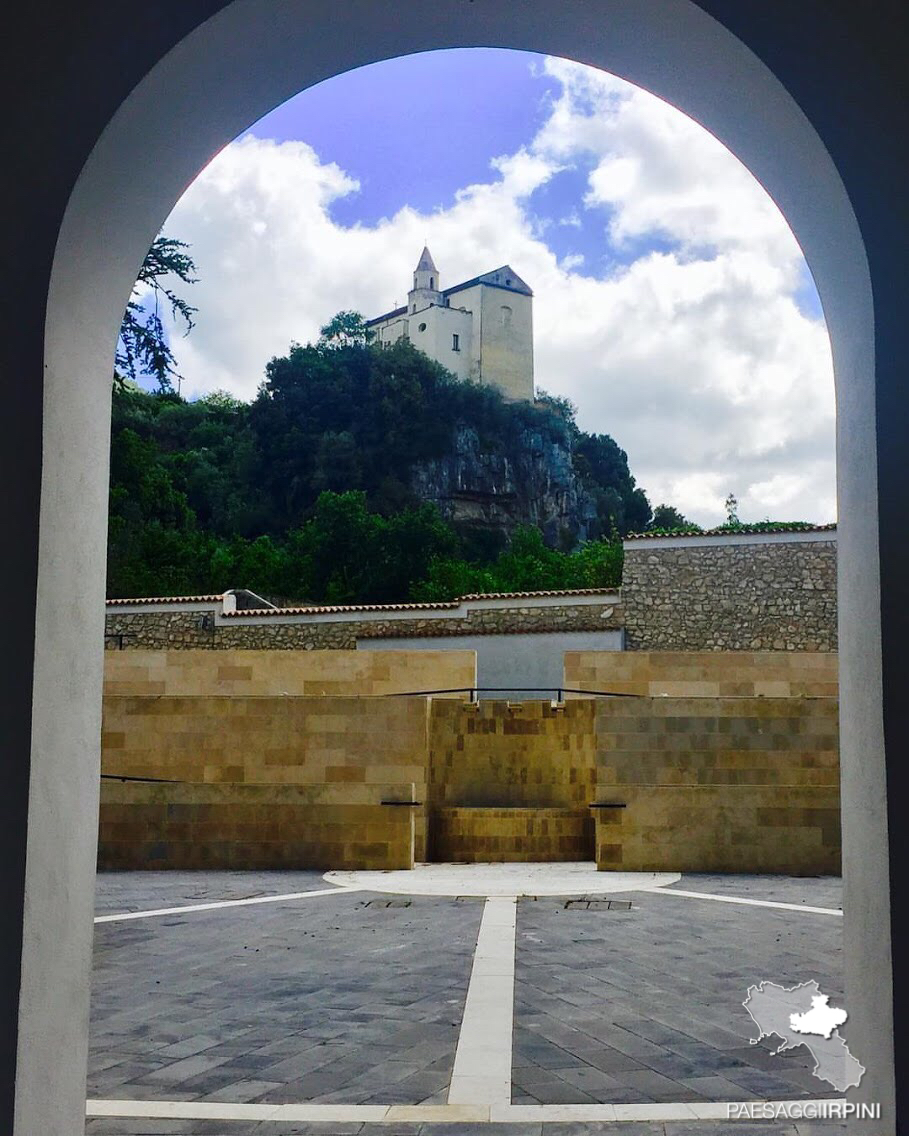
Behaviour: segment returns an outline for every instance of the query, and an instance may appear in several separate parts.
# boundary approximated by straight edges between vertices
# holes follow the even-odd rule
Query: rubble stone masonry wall
[[[178,650],[191,648],[300,650],[356,648],[358,639],[465,635],[573,631],[611,631],[622,627],[622,608],[617,602],[573,604],[567,598],[564,604],[541,607],[531,605],[469,611],[466,615],[453,618],[421,617],[417,612],[395,618],[394,614],[339,620],[273,616],[248,617],[244,622],[203,620],[204,612],[165,610],[122,611],[110,606],[106,615],[105,642],[108,649],[152,648]]]
[[[662,651],[837,651],[836,540],[786,541],[685,544],[670,539],[664,542],[642,540],[626,543],[622,591],[627,649]]]

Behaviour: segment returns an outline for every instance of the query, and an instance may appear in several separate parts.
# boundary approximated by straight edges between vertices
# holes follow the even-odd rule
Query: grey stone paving
[[[636,893],[631,911],[578,910],[553,900],[523,901],[518,908],[512,1101],[516,1103],[636,1103],[699,1100],[787,1099],[830,1094],[831,1088],[810,1073],[814,1063],[805,1046],[775,1057],[770,1041],[751,1046],[756,1028],[742,1005],[750,984],[766,979],[788,985],[814,978],[833,1001],[842,998],[842,921],[836,917]],[[836,907],[838,880],[784,880],[772,877],[685,876],[676,887],[697,891],[739,894]],[[821,883],[824,903],[815,893]]]
[[[669,886],[667,890],[685,890],[789,903],[803,903],[813,906],[835,908],[842,908],[842,877],[823,876],[807,877],[791,877],[775,875],[747,875],[686,873],[680,881]]]
[[[236,1102],[441,1103],[445,1101],[483,901],[414,897],[409,907],[384,906],[372,892],[97,925],[88,1096]],[[513,1100],[517,1103],[647,1102],[826,1096],[830,1090],[810,1073],[812,1062],[804,1049],[774,1057],[767,1046],[748,1045],[756,1030],[742,1005],[749,984],[764,978],[788,984],[814,978],[833,999],[841,998],[839,918],[628,892],[632,910],[565,909],[561,900],[521,900],[518,913]],[[92,1118],[86,1136],[353,1136],[461,1136],[466,1132],[498,1136],[727,1136],[831,1136],[847,1131],[838,1123],[675,1122],[493,1125],[227,1122]],[[97,909],[104,913],[322,889],[322,873],[106,873],[98,878]],[[841,904],[838,879],[685,875],[675,888],[834,907]]]
[[[370,893],[341,895],[96,926],[88,1087],[88,1097],[254,1102],[422,1103],[446,1098],[483,903],[419,897],[408,907],[366,906]],[[181,882],[176,891],[187,900],[254,893],[258,879]],[[155,881],[138,879],[138,891],[144,898],[131,906],[175,906],[174,897],[155,893]],[[266,893],[298,890],[299,874],[296,879],[266,879]],[[109,881],[119,893],[114,908],[123,909],[125,877]],[[109,880],[100,878],[99,891],[104,892]]]
[[[195,903],[325,889],[330,886],[319,871],[203,871],[193,872],[147,871],[143,872],[105,871],[97,877],[95,904],[96,915],[172,907]]]

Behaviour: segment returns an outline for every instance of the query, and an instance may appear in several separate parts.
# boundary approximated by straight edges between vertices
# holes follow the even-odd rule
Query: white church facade
[[[371,341],[389,345],[403,337],[463,380],[469,379],[497,387],[507,398],[532,400],[534,396],[533,366],[532,289],[507,265],[446,289],[442,289],[439,273],[428,248],[424,248],[415,270],[407,304],[366,322]]]

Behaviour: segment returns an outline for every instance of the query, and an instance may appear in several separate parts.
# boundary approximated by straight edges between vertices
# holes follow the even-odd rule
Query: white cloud
[[[248,136],[221,151],[184,195],[165,225],[165,232],[190,242],[200,278],[190,297],[199,309],[195,331],[174,344],[190,395],[221,387],[243,398],[253,398],[268,358],[317,336],[319,327],[343,307],[374,315],[404,301],[413,265],[426,236],[447,285],[508,261],[535,290],[536,383],[576,402],[582,428],[611,434],[629,454],[630,465],[654,504],[666,500],[703,524],[721,521],[726,493],[735,492],[743,520],[777,517],[826,521],[834,517],[832,365],[825,328],[801,312],[793,297],[803,282],[804,264],[791,231],[760,185],[711,135],[659,100],[612,77],[562,60],[547,60],[546,69],[562,87],[539,134],[518,152],[495,159],[489,182],[461,188],[450,207],[426,216],[407,206],[374,226],[341,227],[330,217],[331,202],[357,191],[357,181],[298,142],[275,143]],[[573,253],[559,260],[545,243],[546,230],[531,218],[527,197],[557,173],[581,160],[592,165],[587,193],[570,225],[599,216],[616,248],[659,237],[672,251],[649,252],[603,276],[592,275],[591,258]]]

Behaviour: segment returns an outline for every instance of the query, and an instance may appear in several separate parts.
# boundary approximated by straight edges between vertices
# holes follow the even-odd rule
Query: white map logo
[[[750,1040],[753,1045],[773,1034],[783,1040],[774,1053],[802,1045],[807,1046],[816,1064],[812,1073],[841,1092],[860,1083],[866,1069],[851,1054],[838,1029],[847,1019],[847,1011],[829,1005],[829,996],[822,993],[815,980],[789,988],[767,981],[748,988],[748,996],[742,1004],[760,1030],[758,1037]]]

